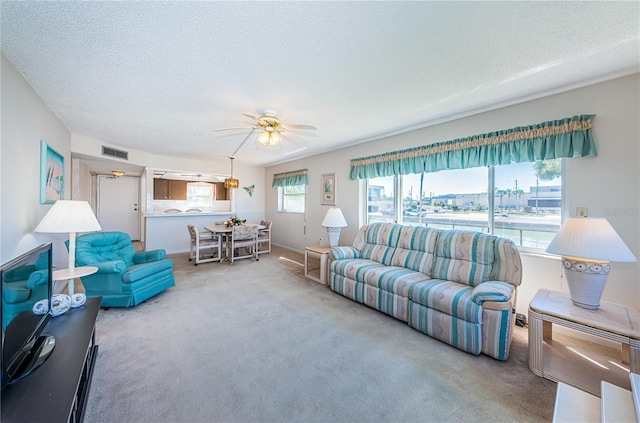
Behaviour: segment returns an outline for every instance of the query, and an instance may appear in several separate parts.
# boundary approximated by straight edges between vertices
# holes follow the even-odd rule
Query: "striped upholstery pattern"
[[[392,259],[391,265],[400,266],[420,272],[431,277],[431,268],[433,264],[435,245],[439,230],[435,229],[417,226],[403,226],[400,232],[397,247]]]
[[[448,315],[474,323],[482,323],[482,306],[473,301],[473,287],[455,282],[439,280],[428,280],[430,281],[421,282],[414,284],[409,291],[409,299],[413,302],[442,312]]]
[[[506,360],[509,356],[512,334],[515,324],[515,314],[510,310],[497,310],[483,309],[482,340],[482,352],[499,360]]]
[[[457,348],[475,355],[482,353],[482,325],[478,323],[473,323],[449,315],[441,312],[410,301],[409,304],[409,325],[423,333],[447,343]]]
[[[447,280],[475,286],[489,279],[492,270],[494,259],[494,245],[495,237],[480,232],[456,230],[441,231],[436,243],[436,253],[432,273],[433,278]]]
[[[518,250],[512,241],[478,232],[455,230],[443,230],[418,226],[406,226],[390,223],[374,223],[360,228],[352,247],[335,247],[331,250],[329,285],[332,290],[346,297],[406,322],[412,327],[426,334],[472,354],[483,353],[502,361],[508,358],[515,318],[512,309],[515,305],[516,286],[521,283],[522,267]],[[492,302],[491,309],[483,309],[483,303]]]
[[[345,246],[340,247],[332,247],[330,251],[330,256],[331,260],[340,260],[357,258],[361,258],[360,252],[357,248],[353,247]]]
[[[364,303],[364,283],[358,283],[353,280],[341,275],[337,274],[332,274],[329,281],[329,285],[332,290],[352,300],[360,303]]]
[[[365,243],[361,250],[362,257],[368,259],[376,261],[385,265],[390,265],[397,244],[398,238],[402,225],[379,223],[375,223],[367,226],[365,230]]]
[[[515,286],[519,286],[521,284],[522,276],[522,265],[520,256],[516,246],[512,240],[504,238],[497,238],[495,242],[495,260],[493,266],[491,277],[491,280],[502,281],[509,283]]]

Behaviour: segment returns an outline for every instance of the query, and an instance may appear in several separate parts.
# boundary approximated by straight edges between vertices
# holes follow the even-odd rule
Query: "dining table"
[[[223,238],[229,235],[232,231],[232,227],[221,224],[215,224],[213,225],[204,226],[204,229],[215,234],[218,234],[218,243],[221,259],[222,260],[227,259],[223,255]],[[257,226],[259,230],[267,228],[263,225],[257,224],[246,224],[242,226]],[[226,257],[226,247],[224,251]]]

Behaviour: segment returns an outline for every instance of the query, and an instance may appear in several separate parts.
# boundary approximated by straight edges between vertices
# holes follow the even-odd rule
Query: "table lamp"
[[[49,210],[37,226],[34,232],[55,233],[69,233],[69,248],[68,271],[72,273],[75,267],[75,244],[77,232],[87,232],[98,231],[102,229],[87,201],[65,200],[57,200]]]
[[[577,306],[588,309],[599,309],[600,300],[610,269],[610,262],[636,262],[636,258],[613,228],[605,218],[576,217],[567,219],[546,249],[546,252],[562,256],[562,262],[572,302]]]
[[[322,226],[326,227],[328,235],[329,241],[329,245],[332,247],[338,246],[339,239],[341,230],[342,227],[346,227],[347,225],[346,221],[339,207],[329,208],[322,222]]]

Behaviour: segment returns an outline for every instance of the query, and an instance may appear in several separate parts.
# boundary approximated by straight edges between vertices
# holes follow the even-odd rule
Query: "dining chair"
[[[219,238],[214,234],[209,232],[201,233],[198,230],[194,225],[187,225],[191,240],[190,245],[190,250],[189,261],[195,260],[194,266],[196,266],[201,263],[216,261],[220,261],[222,257],[221,254],[221,243]]]
[[[232,266],[234,265],[234,261],[238,259],[249,258],[254,257],[258,261],[259,259],[257,251],[258,251],[258,225],[241,225],[237,226],[233,226],[229,238],[226,243],[227,258]],[[246,255],[241,255],[239,250],[243,247],[246,251]]]
[[[271,233],[272,221],[262,220],[260,223],[261,226],[264,226],[264,229],[259,229],[258,236],[258,254],[271,253]],[[260,245],[266,243],[268,248],[260,250]]]

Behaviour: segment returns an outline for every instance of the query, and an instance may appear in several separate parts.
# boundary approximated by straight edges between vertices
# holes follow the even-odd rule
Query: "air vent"
[[[128,152],[120,150],[115,149],[110,147],[102,146],[102,155],[113,157],[121,159],[128,160]]]

